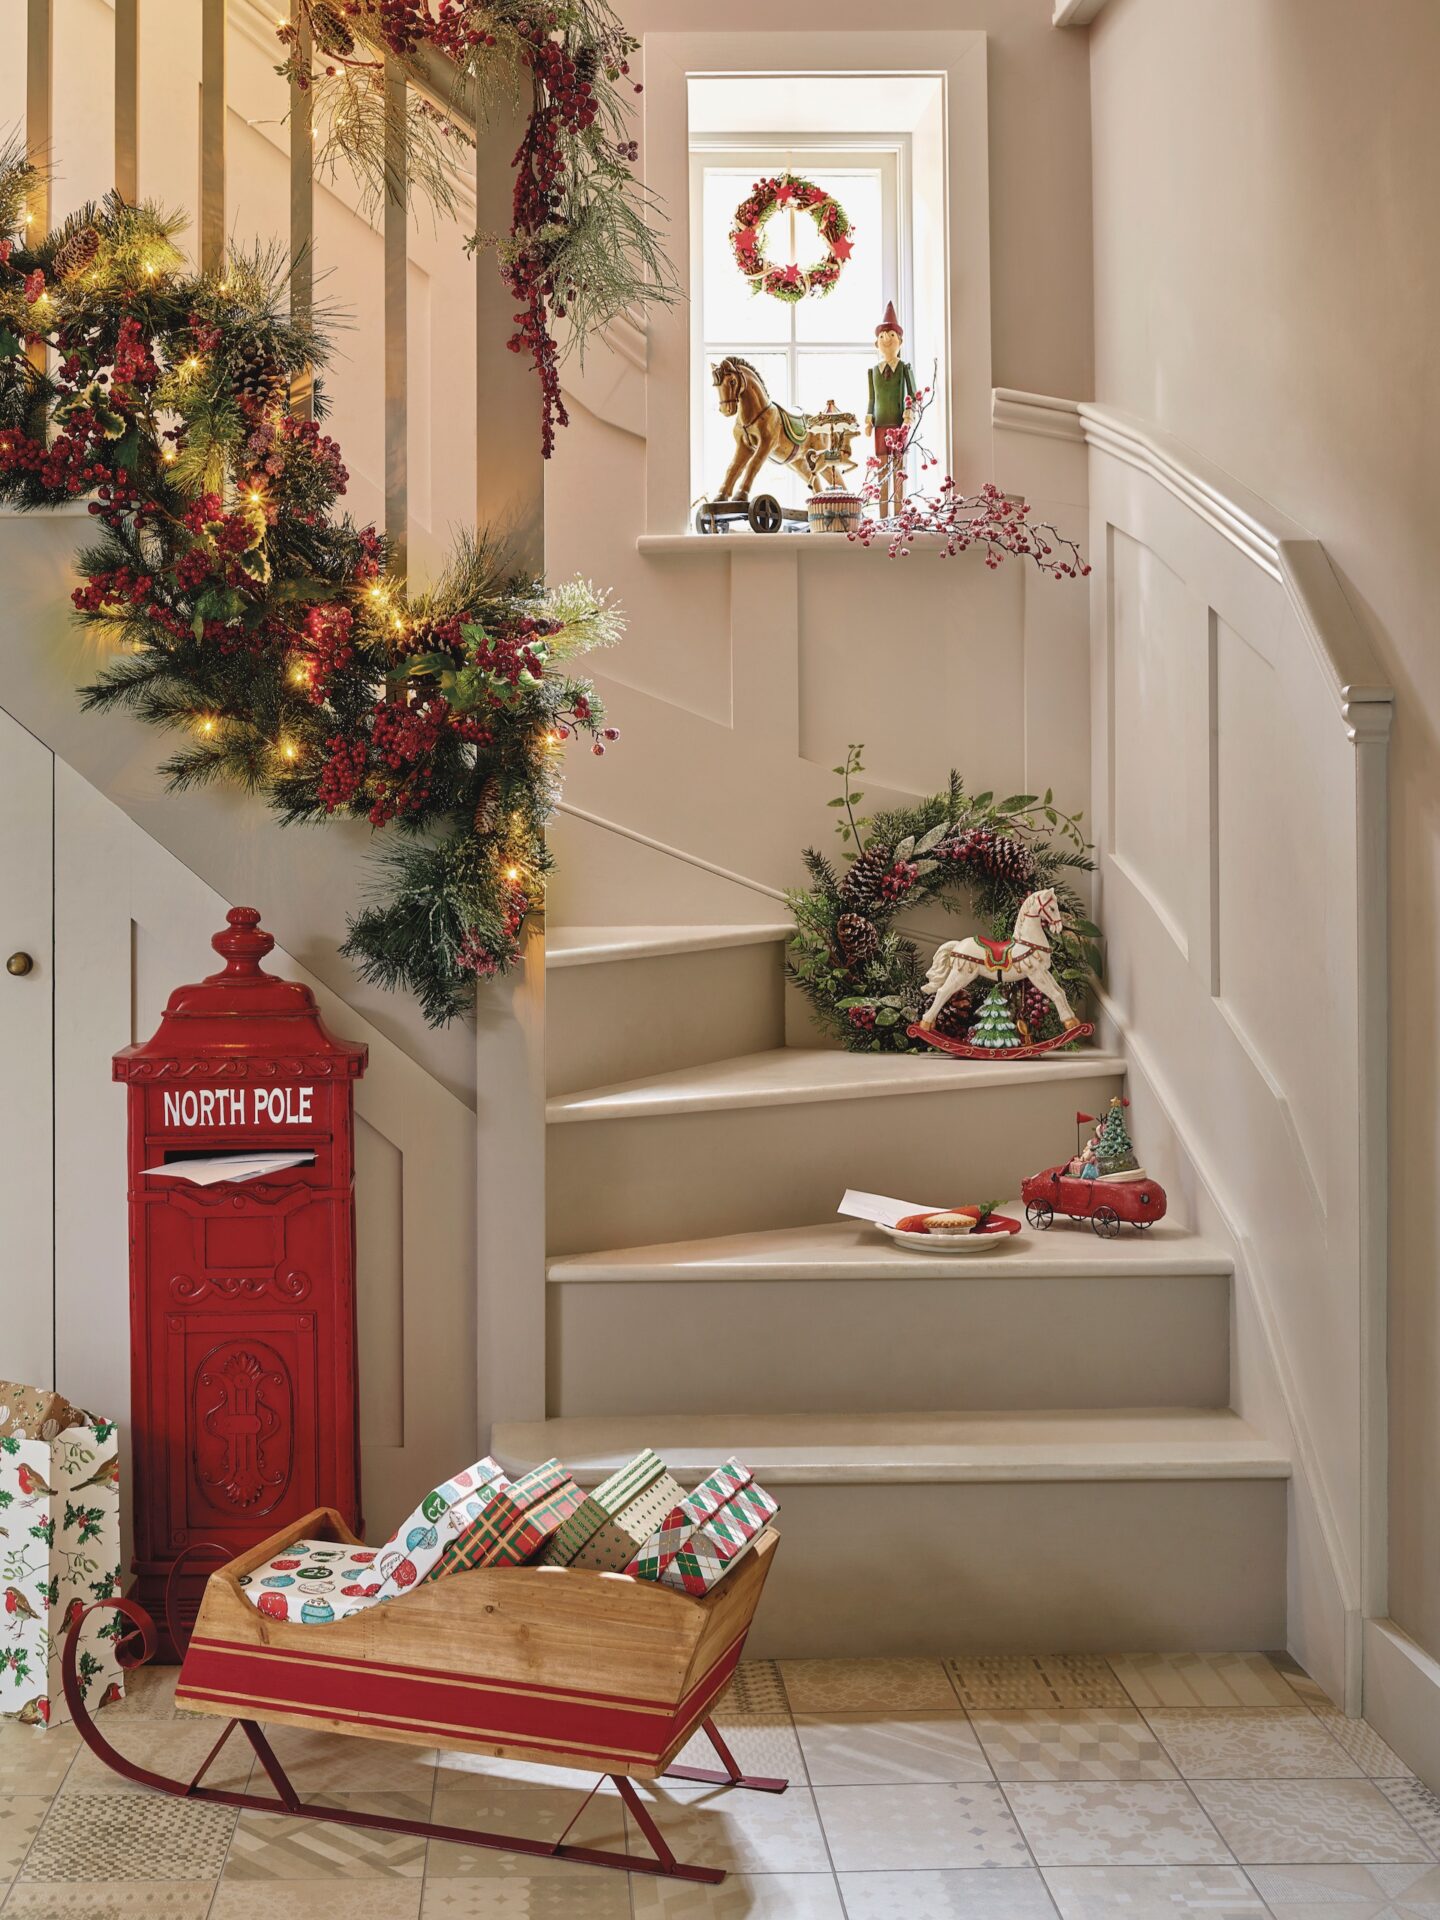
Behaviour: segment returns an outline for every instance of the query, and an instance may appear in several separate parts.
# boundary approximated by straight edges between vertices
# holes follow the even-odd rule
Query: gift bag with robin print
[[[61,1677],[61,1654],[69,1623],[86,1605],[120,1593],[119,1472],[116,1424],[81,1411],[53,1391],[0,1381],[0,1696],[0,1715],[45,1727],[68,1719]],[[79,1666],[81,1684],[91,1704],[107,1704],[123,1696],[123,1674],[113,1650],[124,1623],[120,1614],[111,1611],[88,1631]]]

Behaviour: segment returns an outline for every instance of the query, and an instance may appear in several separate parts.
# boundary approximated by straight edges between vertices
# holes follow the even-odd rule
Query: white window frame
[[[704,335],[704,285],[703,184],[706,170],[720,160],[753,180],[787,170],[804,178],[817,168],[867,170],[877,165],[881,176],[883,232],[882,287],[903,315],[913,310],[913,239],[909,135],[820,135],[777,129],[774,135],[707,133],[690,136],[691,350],[690,434],[692,491],[696,498],[713,496],[723,476],[703,471],[706,409],[716,405],[709,369],[712,360],[730,352],[748,358],[785,351],[789,375],[788,392],[771,395],[786,405],[797,404],[799,357],[873,349],[873,331],[851,341],[800,343],[795,335],[800,302],[788,307],[789,337],[785,343],[731,337],[710,342]],[[803,499],[803,486],[774,470],[764,490]],[[863,401],[853,393],[838,403],[863,419]]]

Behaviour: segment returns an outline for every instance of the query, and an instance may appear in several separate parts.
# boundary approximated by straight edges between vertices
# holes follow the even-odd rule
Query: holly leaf
[[[1037,796],[1020,794],[1011,796],[1001,803],[999,811],[1008,814],[1022,811],[1037,804]]]
[[[227,586],[211,586],[203,590],[197,597],[194,604],[196,620],[202,622],[209,620],[229,621],[237,617],[244,607],[244,601],[237,589]]]
[[[896,846],[891,859],[897,864],[908,861],[915,850],[915,835],[906,835]]]
[[[926,854],[940,842],[950,830],[950,822],[942,821],[923,835],[915,844],[914,851],[916,855]]]

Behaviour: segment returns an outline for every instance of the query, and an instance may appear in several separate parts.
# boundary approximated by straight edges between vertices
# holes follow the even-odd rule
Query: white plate
[[[969,1234],[948,1236],[907,1232],[888,1226],[880,1227],[897,1245],[920,1252],[934,1254],[976,1254],[984,1251],[999,1252],[1023,1236],[1016,1232],[973,1232]]]

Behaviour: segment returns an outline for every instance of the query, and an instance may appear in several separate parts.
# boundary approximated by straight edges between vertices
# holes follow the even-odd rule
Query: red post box
[[[259,963],[275,944],[252,908],[236,907],[211,943],[226,961],[222,971],[172,993],[155,1036],[114,1056],[113,1076],[127,1084],[134,1524],[136,1596],[159,1621],[171,1564],[191,1542],[214,1541],[236,1553],[319,1505],[334,1506],[361,1536],[356,1359],[353,1082],[364,1072],[369,1050],[327,1032],[309,988],[264,972]],[[244,1180],[197,1166],[197,1179],[145,1171],[233,1154],[308,1155],[299,1163]],[[192,1621],[207,1568],[198,1560],[176,1580],[182,1619]]]

